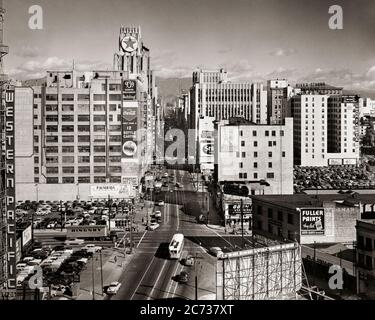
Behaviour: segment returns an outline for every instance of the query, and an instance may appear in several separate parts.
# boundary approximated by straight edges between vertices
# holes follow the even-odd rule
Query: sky
[[[293,82],[299,81],[327,82],[334,85],[342,85],[349,89],[375,89],[375,0],[368,0],[195,0],[3,0],[6,11],[4,31],[4,41],[10,48],[10,54],[4,58],[5,69],[15,79],[42,78],[47,70],[71,69],[73,59],[78,70],[111,69],[114,53],[118,48],[118,34],[121,25],[141,26],[144,43],[151,51],[151,64],[157,76],[165,78],[174,77],[191,77],[193,71],[199,68],[212,69],[225,68],[232,81],[262,81],[273,78],[286,78]],[[332,30],[327,26],[331,15],[327,12],[331,5],[340,5],[343,10],[343,30]],[[29,6],[39,4],[43,10],[43,30],[33,30],[29,28]]]

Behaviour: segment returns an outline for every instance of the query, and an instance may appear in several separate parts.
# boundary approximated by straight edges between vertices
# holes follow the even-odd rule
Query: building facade
[[[356,251],[357,255],[356,259],[357,265],[357,293],[363,293],[372,294],[372,297],[374,297],[375,289],[375,220],[374,219],[370,220],[358,220],[356,225],[357,239],[357,244]]]
[[[34,99],[30,99],[30,89],[17,89],[15,102],[23,106],[17,110],[16,121],[24,124],[24,130],[18,132],[17,158],[19,193],[22,197],[31,197],[30,193],[24,192],[28,187],[32,190],[39,189],[41,198],[46,185],[73,185],[72,190],[79,189],[79,184],[121,183],[130,184],[137,188],[144,173],[152,162],[155,148],[157,99],[157,90],[154,77],[150,69],[149,51],[143,44],[139,28],[121,27],[119,40],[121,56],[114,64],[115,70],[105,71],[96,71],[80,73],[75,70],[65,71],[48,71],[45,85],[32,87]],[[74,191],[76,198],[87,194]],[[30,170],[30,161],[33,162],[33,171]]]
[[[215,177],[222,186],[234,184],[245,186],[250,194],[293,194],[293,145],[291,142],[293,138],[293,120],[286,117],[284,125],[276,125],[256,124],[247,122],[241,119],[232,119],[227,122],[220,122],[216,124],[217,135],[215,145]]]
[[[353,243],[356,239],[356,232],[355,228],[357,219],[363,218],[363,205],[374,206],[374,197],[370,194],[361,194],[356,196],[341,194],[324,194],[318,195],[295,194],[286,196],[276,195],[252,196],[253,233],[280,240],[284,239],[295,240],[302,244],[321,243]]]
[[[188,117],[189,128],[196,130],[195,137],[197,147],[196,160],[199,157],[198,152],[202,148],[201,144],[206,142],[201,140],[198,129],[201,119],[212,119],[215,121],[228,120],[234,117],[239,117],[260,124],[267,124],[267,93],[262,83],[241,83],[228,81],[226,71],[222,69],[218,71],[201,70],[193,73],[193,85],[190,90],[190,105],[189,107],[190,113]]]
[[[293,123],[294,132],[293,136],[294,150],[294,164],[302,166],[327,166],[327,111],[328,95],[314,94],[299,94],[291,98],[291,112],[294,124]]]
[[[334,163],[347,164],[357,164],[360,155],[359,152],[360,131],[359,116],[359,96],[350,96],[346,95],[342,96],[338,95],[336,96],[330,96],[328,100],[328,115],[327,113],[328,121],[327,131],[328,148],[327,150],[328,164]]]

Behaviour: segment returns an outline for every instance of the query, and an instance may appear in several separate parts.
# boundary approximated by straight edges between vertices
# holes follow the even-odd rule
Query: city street
[[[136,252],[132,260],[125,270],[120,280],[122,285],[117,295],[112,297],[113,300],[134,299],[170,299],[175,298],[194,299],[195,295],[194,284],[195,268],[198,274],[199,299],[205,296],[214,298],[215,290],[215,267],[216,259],[207,253],[205,249],[199,245],[199,239],[210,237],[214,240],[223,236],[223,231],[219,232],[195,221],[200,212],[184,212],[190,203],[197,202],[197,195],[194,190],[189,173],[183,171],[169,170],[169,173],[173,173],[177,182],[183,183],[183,190],[164,193],[163,198],[165,204],[161,211],[163,216],[161,226],[156,230],[135,234]],[[189,255],[197,256],[196,267],[185,267],[178,260],[168,260],[168,244],[175,233],[183,233],[185,237],[183,256]],[[189,272],[189,280],[187,284],[179,284],[173,279],[182,271]],[[225,242],[225,238],[220,239]]]

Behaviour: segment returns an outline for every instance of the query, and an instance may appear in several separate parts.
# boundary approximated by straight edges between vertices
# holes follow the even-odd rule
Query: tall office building
[[[359,121],[359,97],[350,95],[337,95],[335,96],[330,96],[328,100],[328,128],[327,138],[328,140],[328,164],[357,164],[359,157],[360,126]]]
[[[131,27],[121,27],[119,41],[121,50],[115,56],[114,70],[106,71],[79,72],[75,70],[63,71],[48,71],[45,85],[33,87],[33,98],[29,107],[32,111],[32,121],[24,121],[24,130],[18,133],[19,137],[16,141],[21,141],[25,138],[25,142],[17,148],[17,166],[20,171],[17,175],[18,193],[22,199],[32,197],[47,200],[49,185],[54,185],[56,191],[54,198],[63,199],[89,198],[91,185],[107,183],[131,183],[137,188],[141,178],[153,159],[155,145],[157,104],[157,90],[154,76],[150,68],[149,50],[143,45],[140,29]],[[16,92],[16,103],[20,100],[28,101],[28,90],[19,88]],[[30,111],[24,106],[17,110],[16,119],[20,119],[22,110],[23,117],[30,116]],[[30,158],[33,163],[33,175],[28,174]],[[30,129],[32,133],[32,142],[27,136]],[[32,157],[27,155],[32,145]]]
[[[268,120],[270,124],[282,124],[283,120],[286,115],[288,91],[288,84],[287,80],[283,79],[278,79],[274,80],[267,80],[267,114]]]
[[[327,166],[327,113],[328,95],[312,94],[300,94],[291,98],[291,113],[293,118],[294,126],[293,142],[294,144],[294,164],[302,166]]]
[[[208,130],[209,124],[205,120],[215,121],[228,120],[234,117],[239,117],[258,124],[265,124],[267,120],[267,93],[264,89],[262,83],[234,82],[228,81],[226,71],[222,69],[218,71],[199,70],[193,73],[193,85],[190,90],[190,105],[189,128],[196,130],[195,136],[197,155],[196,153],[197,164],[201,166],[202,164],[199,158],[200,154],[198,150],[202,150],[202,144],[207,143],[207,138],[198,133],[204,131],[205,136],[209,130],[213,132],[213,126]],[[213,154],[203,156],[206,163],[213,163]],[[213,171],[213,166],[209,165],[210,169],[206,170]],[[204,129],[199,131],[199,126]],[[208,156],[211,156],[211,160],[208,160]]]

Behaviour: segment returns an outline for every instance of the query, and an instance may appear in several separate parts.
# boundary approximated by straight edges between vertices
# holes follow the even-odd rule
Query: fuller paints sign
[[[15,141],[14,132],[15,134],[14,125],[14,102],[15,92],[13,86],[7,86],[5,89],[5,96],[2,102],[3,104],[5,100],[5,162],[6,168],[5,172],[6,202],[7,240],[7,288],[11,290],[16,290],[16,232],[15,207],[15,154],[14,149]]]
[[[325,231],[325,221],[324,217],[325,217],[323,208],[302,208],[301,210],[300,208],[301,224],[301,235],[324,235]]]

